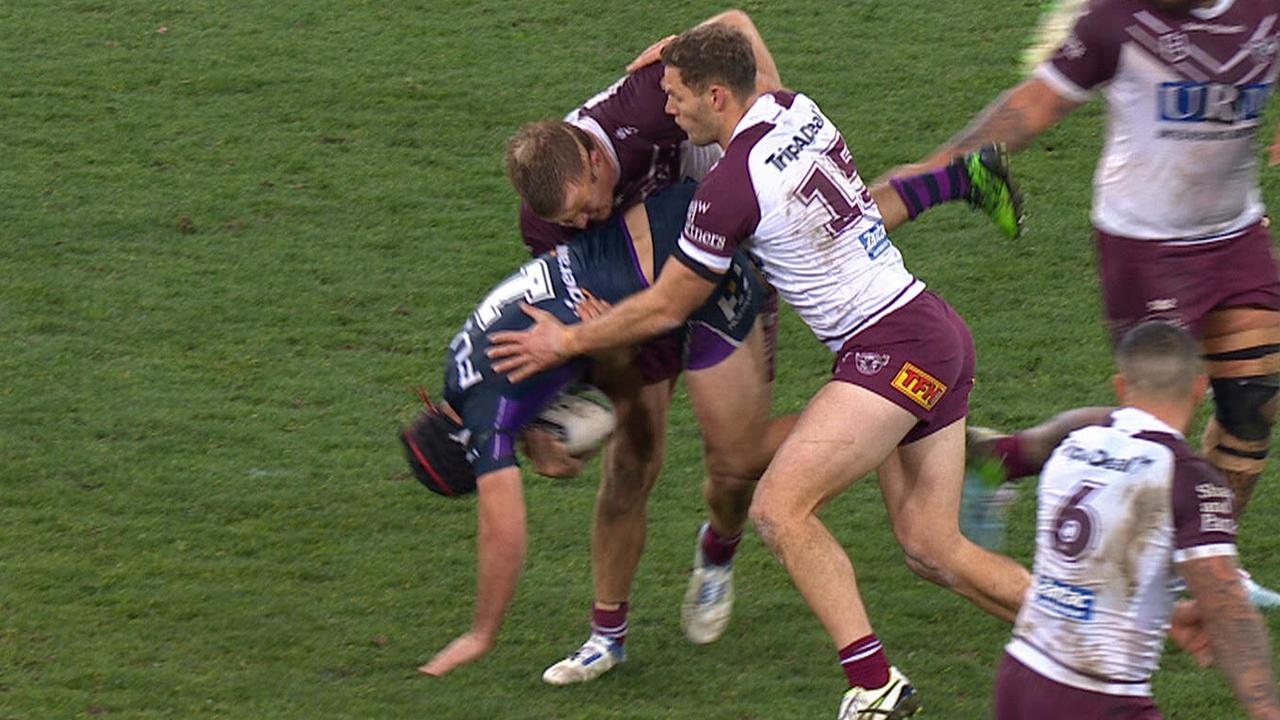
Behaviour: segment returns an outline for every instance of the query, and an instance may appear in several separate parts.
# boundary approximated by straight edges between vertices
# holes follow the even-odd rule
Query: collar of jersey
[[[730,142],[745,130],[763,122],[775,122],[778,116],[784,112],[784,108],[776,101],[772,93],[764,93],[759,95],[736,126],[730,138]]]
[[[1183,440],[1183,434],[1148,412],[1137,408],[1129,407],[1117,409],[1112,415],[1114,427],[1128,432],[1135,433],[1149,431],[1166,433]]]
[[[600,124],[593,118],[579,114],[567,120],[573,125],[597,138],[601,145],[606,149],[614,169],[620,173],[620,162],[615,148],[611,139]]]
[[[1235,0],[1219,0],[1213,6],[1206,8],[1194,8],[1190,11],[1192,15],[1203,20],[1208,20],[1216,18],[1226,12],[1233,5]]]

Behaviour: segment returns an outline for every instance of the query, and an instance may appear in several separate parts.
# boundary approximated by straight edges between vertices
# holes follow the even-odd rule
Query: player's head
[[[612,212],[614,188],[616,177],[609,159],[587,132],[566,122],[555,120],[544,120],[523,125],[508,143],[505,162],[507,176],[518,193],[536,215],[551,222],[583,229],[589,225],[607,219]]]
[[[1117,393],[1125,404],[1195,405],[1203,395],[1207,383],[1196,342],[1185,330],[1165,322],[1149,321],[1137,326],[1123,336],[1114,352],[1119,375],[1115,378]]]
[[[458,436],[462,429],[445,416],[436,408],[429,406],[428,410],[421,413],[413,425],[400,431],[400,436],[410,468],[419,482],[435,493],[450,497],[457,497],[476,492],[476,476]]]
[[[665,67],[662,84],[668,95],[666,110],[696,145],[707,145],[717,141],[725,122],[736,124],[738,118],[734,111],[743,109],[756,92],[756,61],[750,42],[741,32],[726,25],[714,23],[695,27],[676,37],[661,53]]]

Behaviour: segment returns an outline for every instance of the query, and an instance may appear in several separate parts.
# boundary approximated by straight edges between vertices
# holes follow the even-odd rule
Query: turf
[[[633,601],[628,664],[594,685],[555,690],[539,682],[541,670],[585,639],[589,595],[588,525],[598,469],[571,483],[528,478],[532,550],[499,647],[486,659],[439,680],[420,678],[413,670],[470,623],[475,506],[429,495],[406,474],[393,431],[413,413],[412,385],[438,387],[442,349],[478,298],[525,257],[515,234],[515,200],[500,172],[503,142],[521,122],[562,113],[611,82],[640,48],[724,8],[703,2],[610,4],[567,2],[96,2],[0,3],[0,59],[8,79],[0,93],[0,338],[0,526],[0,718],[774,718],[831,716],[843,683],[824,633],[756,537],[746,537],[738,565],[739,605],[728,636],[708,648],[685,643],[677,616],[701,508],[698,433],[682,395],[675,403],[666,468],[651,505],[651,535]],[[1014,428],[1068,407],[1107,402],[1109,369],[1088,232],[1089,180],[1100,143],[1101,113],[1089,106],[1014,159],[1029,201],[1030,232],[1010,243],[961,206],[940,209],[894,235],[910,266],[969,319],[981,356],[973,422]],[[793,2],[746,4],[772,48],[786,84],[814,96],[842,129],[867,178],[928,153],[1017,76],[1017,57],[1041,4],[1035,0]],[[879,636],[925,694],[928,717],[983,719],[1007,628],[906,570],[872,480],[837,500],[823,515],[853,556]],[[1221,678],[1171,654],[1155,683],[1170,718],[1240,717]],[[831,357],[789,312],[784,319],[776,409],[795,412],[826,378]],[[1269,470],[1241,535],[1245,562],[1265,583],[1279,584],[1276,471]],[[1014,512],[1012,553],[1029,559],[1032,503],[1026,492]]]

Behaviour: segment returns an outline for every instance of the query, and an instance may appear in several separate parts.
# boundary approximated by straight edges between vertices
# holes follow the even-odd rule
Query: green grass
[[[542,669],[584,640],[590,591],[587,529],[598,470],[571,484],[528,479],[532,550],[499,648],[483,661],[433,681],[412,671],[469,624],[474,572],[474,505],[430,496],[406,475],[393,430],[412,414],[411,385],[439,386],[440,351],[483,292],[524,258],[500,158],[505,139],[522,121],[560,114],[613,80],[641,47],[724,8],[708,3],[333,2],[93,2],[3,3],[0,202],[0,522],[0,718],[775,718],[831,716],[842,684],[827,638],[759,541],[749,534],[738,563],[739,603],[728,637],[706,648],[684,642],[676,619],[701,506],[698,434],[682,395],[676,402],[667,467],[651,506],[651,535],[634,596],[628,665],[591,686],[553,690],[538,680]],[[1071,406],[1107,402],[1109,369],[1088,232],[1089,179],[1100,142],[1100,113],[1088,107],[1014,161],[1029,199],[1030,232],[1010,244],[962,207],[943,208],[894,235],[911,268],[966,315],[980,350],[974,422],[1015,428]],[[771,45],[786,83],[815,97],[841,127],[866,177],[926,154],[1015,78],[1018,53],[1039,8],[1036,0],[794,2],[745,4]],[[855,560],[871,614],[893,660],[923,689],[930,718],[984,718],[1007,627],[907,572],[872,482],[863,482],[824,514]],[[1221,678],[1171,654],[1157,680],[1157,696],[1170,718],[1240,717]],[[789,313],[783,328],[777,411],[797,411],[828,374],[830,356]],[[1279,585],[1276,470],[1268,471],[1243,532],[1244,561],[1263,581]],[[1025,495],[1015,510],[1013,555],[1029,560],[1032,503]]]

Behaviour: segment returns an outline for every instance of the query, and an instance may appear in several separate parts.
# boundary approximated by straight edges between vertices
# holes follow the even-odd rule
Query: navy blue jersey
[[[485,353],[491,332],[527,329],[534,322],[519,306],[524,302],[555,315],[564,324],[580,322],[576,308],[585,298],[584,290],[613,305],[648,286],[621,214],[601,225],[579,234],[574,240],[532,260],[492,289],[453,339],[446,354],[444,398],[463,420],[467,456],[478,476],[515,464],[514,439],[519,430],[533,420],[558,393],[585,373],[589,362],[582,357],[517,383],[494,371]],[[707,337],[720,338],[729,351],[743,341],[753,326],[764,289],[740,256],[713,296],[690,319],[689,326],[711,331]],[[653,242],[655,269],[659,269],[676,246],[695,186],[690,182],[669,188],[645,200]],[[690,368],[709,367],[728,353],[712,351],[696,362],[690,357]]]

